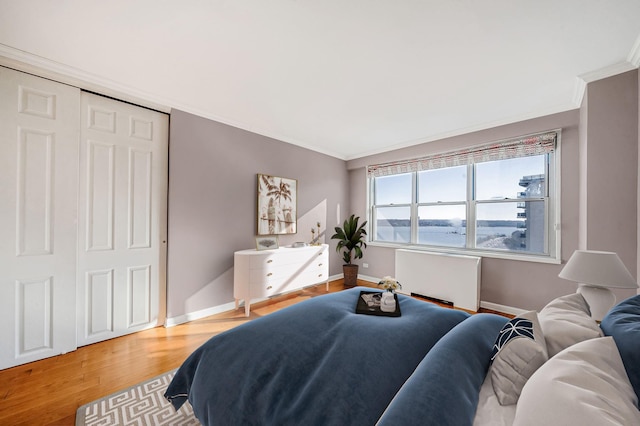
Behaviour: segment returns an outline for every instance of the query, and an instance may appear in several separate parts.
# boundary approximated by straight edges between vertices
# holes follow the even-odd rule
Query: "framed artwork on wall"
[[[297,180],[262,174],[258,174],[257,207],[257,235],[264,235],[293,234],[297,233]]]

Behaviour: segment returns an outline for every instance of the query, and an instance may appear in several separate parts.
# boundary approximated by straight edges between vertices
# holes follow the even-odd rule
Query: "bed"
[[[491,314],[470,315],[464,312],[441,307],[403,295],[397,295],[401,316],[391,317],[358,314],[354,311],[361,292],[372,288],[356,288],[313,298],[244,324],[212,338],[189,356],[178,370],[164,395],[177,409],[188,400],[202,425],[410,425],[418,423],[440,425],[493,425],[560,424],[570,418],[572,424],[601,424],[604,417],[611,424],[640,424],[638,393],[640,384],[640,296],[623,301],[602,321],[602,328],[589,317],[588,306],[579,293],[554,300],[540,312],[531,312],[513,319]]]

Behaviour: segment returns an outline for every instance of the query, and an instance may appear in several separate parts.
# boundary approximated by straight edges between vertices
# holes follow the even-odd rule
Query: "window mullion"
[[[376,179],[367,179],[368,214],[368,218],[367,218],[369,226],[368,234],[367,238],[367,242],[370,242],[377,239],[375,237],[377,234],[377,229],[376,208],[375,191]],[[341,225],[339,216],[337,218],[337,226]]]
[[[544,238],[543,243],[544,249],[544,253],[548,254],[550,253],[549,236],[549,226],[551,226],[549,218],[550,218],[549,209],[549,201],[548,197],[545,197],[544,202],[544,212],[546,219],[544,225]]]
[[[467,205],[466,238],[466,248],[475,248],[476,234],[476,214],[475,191],[475,165],[469,164],[467,171]]]
[[[418,185],[417,172],[412,172],[412,199],[410,215],[411,215],[411,244],[416,244],[418,240],[419,219],[418,214]]]

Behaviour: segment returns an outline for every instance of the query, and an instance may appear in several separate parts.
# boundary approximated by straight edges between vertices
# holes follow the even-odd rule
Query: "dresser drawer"
[[[322,252],[324,253],[319,253],[312,264],[317,267],[322,268],[328,268],[329,264],[329,259],[327,251]]]
[[[274,279],[261,282],[252,283],[250,287],[251,287],[251,294],[252,298],[261,298],[268,297],[282,293],[288,291],[289,286],[286,278],[280,278],[278,279]]]
[[[258,269],[253,269],[249,271],[249,283],[251,284],[263,282],[275,282],[273,281],[291,276],[296,273],[296,270],[289,265],[285,265],[275,266],[276,265]]]
[[[285,253],[278,251],[274,251],[264,254],[252,256],[250,260],[250,269],[258,269],[266,267],[275,266],[297,264],[302,264],[306,263],[312,259],[318,257],[328,257],[328,251],[323,247],[312,246],[308,247],[289,249]]]

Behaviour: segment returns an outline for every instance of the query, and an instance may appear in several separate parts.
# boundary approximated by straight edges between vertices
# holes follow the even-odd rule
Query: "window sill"
[[[430,252],[446,253],[491,258],[539,263],[554,264],[561,264],[562,259],[544,255],[524,254],[520,254],[509,252],[499,252],[474,249],[459,249],[447,247],[428,247],[420,245],[371,241],[366,246],[396,249],[403,249]]]

